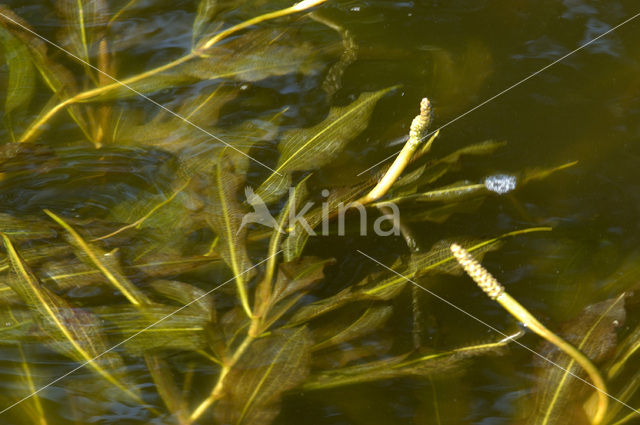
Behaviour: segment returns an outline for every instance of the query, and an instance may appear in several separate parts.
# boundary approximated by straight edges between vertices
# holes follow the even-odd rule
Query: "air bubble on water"
[[[511,175],[502,174],[498,174],[487,177],[484,181],[484,184],[487,189],[491,191],[502,195],[508,193],[516,188],[516,177]]]

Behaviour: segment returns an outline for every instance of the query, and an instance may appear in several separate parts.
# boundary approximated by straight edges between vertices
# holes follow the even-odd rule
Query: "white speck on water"
[[[485,187],[489,190],[502,195],[507,193],[515,189],[516,185],[516,177],[511,175],[501,174],[497,174],[485,178],[484,183]]]
[[[355,6],[351,8],[350,11],[355,12],[359,12],[361,10],[360,6]]]

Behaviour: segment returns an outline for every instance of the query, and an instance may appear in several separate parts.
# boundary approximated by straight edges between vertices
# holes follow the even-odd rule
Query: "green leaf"
[[[116,254],[114,252],[106,253],[98,247],[88,243],[68,224],[61,218],[48,210],[43,211],[60,225],[68,232],[70,242],[76,247],[79,258],[86,259],[100,271],[114,287],[121,291],[124,296],[134,305],[139,306],[147,305],[151,303],[144,293],[131,283],[121,270]]]
[[[107,6],[104,0],[58,0],[55,4],[57,11],[61,21],[59,38],[61,46],[89,64],[95,54],[96,44],[99,40],[100,34],[104,29],[108,19],[106,12]]]
[[[283,195],[291,184],[291,173],[295,171],[306,171],[320,168],[334,160],[347,144],[367,127],[369,119],[377,101],[393,88],[388,88],[379,91],[361,94],[358,99],[346,106],[340,107],[333,107],[324,121],[310,128],[292,130],[284,133],[278,146],[280,156],[274,172],[263,182],[256,192],[266,203],[273,202]]]
[[[92,312],[104,322],[103,332],[120,340],[124,340],[143,330],[133,338],[127,340],[124,345],[128,353],[137,355],[162,350],[198,351],[206,346],[204,331],[209,322],[210,314],[197,309],[184,309],[177,312],[178,308],[174,306],[156,304],[152,306],[147,306],[143,312],[132,306],[106,306],[94,308]]]
[[[504,341],[500,341],[463,347],[448,351],[412,358],[407,354],[388,358],[381,360],[323,372],[311,377],[302,387],[306,390],[320,390],[395,378],[404,377],[413,377],[428,378],[446,373],[450,374],[458,370],[462,362],[474,356],[498,352],[509,343]]]
[[[332,217],[337,213],[339,208],[357,200],[362,195],[363,191],[372,185],[372,181],[369,180],[350,186],[341,187],[330,190],[329,195],[323,202],[324,206],[319,206],[311,210],[303,215],[304,221],[313,231],[323,220],[325,216]],[[308,239],[311,235],[308,230],[302,222],[298,221],[295,226],[291,226],[286,230],[290,232],[282,244],[283,254],[285,261],[292,261],[300,256]],[[299,186],[296,190],[297,196],[295,208],[293,215],[297,215],[304,210],[307,199],[307,189],[303,186]],[[306,184],[301,181],[301,185]]]
[[[461,270],[449,249],[452,239],[438,242],[427,253],[416,253],[407,258],[398,260],[391,267],[398,274],[387,271],[376,273],[364,279],[356,285],[344,289],[336,294],[300,308],[291,319],[291,324],[300,324],[308,321],[356,301],[375,300],[387,301],[398,295],[409,282],[408,279],[436,273],[457,273]],[[473,256],[478,258],[500,245],[502,239],[525,233],[551,230],[548,228],[530,228],[503,234],[498,237],[482,241],[476,241],[465,238],[456,238]]]
[[[34,217],[22,216],[19,218],[8,214],[0,213],[0,231],[10,237],[13,242],[17,243],[37,239],[54,238],[57,234],[57,233],[51,224]]]
[[[419,193],[399,198],[393,198],[387,202],[415,201],[425,201],[434,202],[438,201],[443,202],[457,202],[481,194],[485,194],[488,192],[484,184],[479,184],[468,181],[457,182],[440,188],[430,190],[426,192]]]
[[[540,353],[555,364],[545,363],[539,381],[541,386],[532,423],[543,425],[564,424],[573,420],[580,420],[573,415],[584,415],[583,410],[574,408],[576,403],[580,403],[589,394],[590,387],[569,374],[584,376],[583,372],[573,359],[549,344]],[[625,320],[624,300],[628,295],[624,293],[617,297],[588,306],[574,319],[563,326],[562,330],[559,334],[581,351],[589,358],[596,363],[605,358],[616,346],[616,330]]]
[[[304,296],[311,290],[313,285],[320,281],[324,278],[324,268],[329,264],[333,264],[334,260],[331,259],[325,260],[315,257],[302,257],[302,258],[289,262],[279,264],[277,277],[272,290],[267,299],[262,300],[258,299],[257,303],[265,312],[268,311],[268,315],[263,321],[262,333],[283,316]]]
[[[46,85],[51,89],[55,96],[43,110],[40,115],[47,114],[55,104],[68,98],[77,91],[76,83],[73,74],[67,69],[59,63],[51,60],[48,55],[46,45],[42,40],[29,31],[29,25],[9,9],[5,7],[0,7],[0,12],[8,18],[0,17],[0,24],[5,30],[10,32],[16,38],[28,49],[31,61],[37,69]],[[87,118],[83,110],[76,105],[70,105],[67,109],[69,114],[82,130],[89,139],[91,140]],[[24,27],[17,26],[16,22]]]
[[[302,383],[308,374],[309,362],[309,350],[311,343],[308,331],[304,326],[296,329],[282,330],[255,341],[244,354],[234,368],[230,370],[225,381],[226,390],[223,398],[217,402],[214,415],[218,423],[241,425],[246,424],[255,424],[268,425],[278,414],[283,393],[296,387]]]
[[[114,85],[105,90],[83,98],[81,102],[101,102],[129,98],[137,94],[131,89],[143,94],[148,95],[164,89],[189,85],[201,81],[219,80],[224,81],[244,81],[255,82],[269,77],[297,73],[308,74],[319,71],[323,65],[319,58],[323,48],[311,44],[302,40],[290,30],[271,27],[255,29],[243,35],[215,45],[206,51],[206,55],[192,57],[181,63],[158,72],[154,72],[144,78],[128,84],[129,88]]]
[[[190,304],[185,310],[188,311],[192,310],[194,314],[205,318],[209,322],[214,322],[216,319],[216,312],[212,295],[201,289],[184,282],[176,281],[159,280],[153,282],[150,286],[157,292],[167,298],[176,301],[181,307]]]
[[[226,149],[221,154],[214,170],[212,186],[209,191],[210,202],[208,218],[208,222],[219,237],[219,242],[222,246],[221,255],[233,273],[241,303],[248,316],[252,315],[247,292],[247,283],[254,274],[245,244],[247,228],[242,222],[244,214],[248,212],[237,199],[237,195],[244,183],[244,175],[247,165],[247,158]]]
[[[192,48],[195,48],[200,38],[204,36],[207,29],[206,27],[210,25],[213,19],[219,10],[219,0],[199,0],[196,16],[194,20],[192,34]]]
[[[473,213],[484,203],[485,199],[484,197],[478,197],[460,201],[460,202],[449,203],[429,208],[424,208],[409,215],[406,219],[407,222],[416,223],[427,221],[437,223],[443,223],[449,219],[454,214],[469,214]]]
[[[146,364],[155,385],[155,387],[171,414],[176,417],[179,424],[184,424],[188,423],[187,409],[188,405],[181,392],[175,383],[174,379],[168,364],[158,355],[150,353],[144,355]]]
[[[110,285],[109,281],[100,270],[89,264],[64,257],[60,259],[45,262],[39,268],[41,275],[41,280],[49,284],[53,284],[57,290],[64,291],[74,288],[95,285]],[[121,274],[144,278],[165,278],[179,275],[197,268],[220,260],[215,257],[188,257],[173,255],[148,255],[136,261],[132,265],[121,267]],[[30,261],[30,256],[24,255],[26,261]],[[69,246],[64,246],[66,254]],[[29,251],[32,254],[38,254]]]
[[[41,425],[48,425],[47,417],[41,396],[37,391],[43,384],[37,381],[39,376],[32,372],[37,363],[30,360],[26,355],[22,345],[16,346],[20,356],[20,366],[21,372],[19,376],[20,380],[20,390],[16,392],[8,389],[12,386],[4,383],[5,387],[12,396],[25,397],[30,397],[23,406],[18,406],[21,414],[29,418],[30,423]]]
[[[29,104],[35,92],[36,78],[36,71],[32,61],[29,49],[19,39],[14,36],[4,27],[0,26],[0,41],[4,55],[4,59],[9,71],[9,77],[7,85],[5,89],[6,96],[4,106],[4,114],[9,128],[13,135],[15,123],[13,118],[16,114],[20,115],[26,108]]]
[[[100,332],[100,322],[89,312],[74,308],[61,298],[44,288],[27,265],[18,254],[7,235],[0,233],[15,276],[7,282],[15,292],[32,308],[38,313],[38,320],[40,324],[54,339],[54,347],[70,357],[80,362],[87,362],[88,366],[105,379],[117,387],[134,400],[142,402],[137,395],[130,389],[132,385],[126,385],[122,376],[118,376],[124,368],[122,361],[116,353],[107,350],[108,346],[106,341]]]
[[[321,350],[356,339],[373,332],[381,327],[390,318],[392,311],[392,307],[388,306],[373,306],[366,309],[362,315],[356,320],[351,323],[344,324],[338,319],[333,319],[325,329],[318,329],[314,330],[314,336],[317,342],[312,348],[313,351]]]

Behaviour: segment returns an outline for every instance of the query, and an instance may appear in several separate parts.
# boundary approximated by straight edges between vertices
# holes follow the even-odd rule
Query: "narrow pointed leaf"
[[[267,203],[274,201],[282,195],[290,184],[290,174],[295,171],[316,169],[330,163],[344,148],[348,142],[354,138],[367,127],[369,119],[377,101],[393,88],[388,88],[375,92],[363,93],[357,100],[346,106],[332,108],[324,121],[310,128],[286,132],[278,146],[280,157],[273,173],[266,179],[256,192]]]
[[[225,381],[227,389],[223,398],[219,400],[215,410],[215,417],[219,423],[241,425],[258,424],[267,425],[273,421],[280,408],[279,404],[283,393],[301,384],[308,374],[309,350],[311,343],[308,332],[304,326],[296,329],[281,331],[255,341],[239,362],[229,373]]]
[[[114,287],[121,291],[126,298],[133,304],[137,306],[150,304],[150,300],[144,294],[124,276],[114,255],[102,252],[97,246],[93,246],[89,244],[69,225],[61,218],[50,211],[46,210],[44,212],[64,228],[69,234],[71,243],[83,254],[86,255],[91,263],[103,274]]]
[[[9,73],[9,77],[7,85],[5,89],[6,95],[4,106],[4,115],[10,130],[14,133],[14,115],[25,111],[34,94],[36,82],[36,71],[31,59],[28,48],[22,42],[3,26],[0,26],[0,42],[2,46],[2,51]]]
[[[0,234],[2,238],[16,278],[10,280],[11,287],[28,305],[38,312],[41,325],[54,337],[56,347],[64,353],[77,361],[86,362],[94,371],[135,400],[140,398],[115,373],[121,373],[124,368],[122,361],[117,354],[108,350],[107,342],[99,332],[100,323],[96,318],[86,311],[73,308],[61,298],[52,293],[42,286],[27,264],[22,260],[9,239],[5,234]],[[101,357],[94,360],[97,355]]]
[[[187,403],[182,396],[181,392],[174,381],[169,365],[159,355],[148,353],[145,356],[145,362],[154,382],[156,389],[170,412],[175,416],[180,425],[188,423],[187,407]]]
[[[63,47],[70,51],[76,56],[87,62],[90,64],[95,53],[96,44],[100,32],[104,27],[107,22],[106,5],[104,0],[60,0],[56,2],[56,9],[63,23],[59,38]]]
[[[448,351],[412,358],[407,354],[376,361],[324,372],[312,377],[305,383],[303,388],[307,390],[319,390],[402,377],[415,377],[426,378],[441,375],[445,373],[452,373],[459,369],[461,363],[474,356],[497,352],[508,344],[507,342],[499,341],[462,347]]]
[[[247,212],[238,201],[237,196],[244,182],[243,171],[237,167],[246,167],[246,158],[242,158],[228,150],[224,150],[220,156],[213,172],[213,185],[209,192],[211,202],[209,212],[208,220],[211,226],[218,236],[222,247],[221,254],[233,274],[241,303],[247,314],[251,317],[251,308],[249,304],[247,289],[247,283],[255,272],[251,271],[251,262],[248,255],[245,244],[247,228],[247,224],[242,222],[244,214]]]
[[[331,320],[331,327],[334,334],[327,338],[318,339],[316,335],[317,343],[311,348],[315,351],[344,343],[371,333],[380,328],[391,316],[392,310],[391,306],[374,306],[369,308],[356,320],[344,326],[337,326],[343,323]],[[322,334],[328,334],[326,328]],[[336,328],[340,329],[339,332],[335,333]],[[320,333],[317,329],[314,334]]]
[[[204,332],[209,323],[209,314],[193,309],[184,309],[176,312],[179,307],[173,306],[156,304],[146,307],[144,311],[132,306],[104,307],[94,308],[92,312],[104,322],[103,331],[109,335],[113,335],[116,340],[126,340],[125,347],[129,353],[137,355],[162,350],[198,351],[206,346]],[[136,334],[135,338],[127,339]]]

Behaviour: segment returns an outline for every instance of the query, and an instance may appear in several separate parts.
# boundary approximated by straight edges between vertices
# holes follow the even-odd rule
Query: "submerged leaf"
[[[317,169],[329,163],[343,150],[347,143],[367,127],[369,118],[377,101],[393,88],[388,88],[376,92],[364,93],[357,100],[346,106],[332,108],[324,121],[310,128],[293,130],[285,133],[278,146],[280,156],[274,172],[263,182],[256,192],[266,203],[276,200],[285,193],[290,185],[292,172],[296,171]]]
[[[449,351],[412,358],[407,354],[376,361],[324,372],[312,377],[305,383],[303,388],[307,390],[319,390],[388,379],[411,376],[416,377],[430,377],[445,373],[452,373],[459,367],[461,362],[478,355],[496,352],[507,345],[507,340],[489,343],[472,345],[455,349]]]
[[[324,260],[314,257],[304,257],[297,260],[280,264],[277,276],[272,290],[267,299],[258,299],[257,304],[262,308],[259,313],[270,312],[263,322],[260,334],[287,313],[303,296],[307,294],[313,285],[324,278],[324,268],[329,264],[334,262],[332,259]]]
[[[3,16],[0,16],[0,24],[6,30],[12,33],[29,51],[30,59],[40,74],[46,85],[51,89],[55,96],[50,105],[47,105],[41,115],[46,115],[57,102],[65,100],[77,91],[76,83],[71,72],[59,63],[51,60],[48,56],[47,49],[45,43],[31,32],[28,25],[19,17],[10,10],[5,7],[0,6],[0,11]],[[75,105],[70,105],[67,109],[69,114],[82,130],[88,138],[92,138],[90,136],[87,118],[83,110],[79,107]]]
[[[139,306],[151,303],[150,301],[142,291],[141,291],[126,278],[121,270],[116,257],[114,253],[106,253],[96,246],[88,244],[74,229],[61,218],[46,209],[45,213],[64,228],[68,232],[70,242],[78,249],[80,258],[86,256],[91,263],[101,272],[114,287],[121,291],[124,296],[134,305]]]
[[[19,255],[6,235],[0,234],[11,263],[15,277],[8,282],[12,289],[32,308],[37,312],[40,325],[54,338],[54,347],[75,360],[87,363],[94,371],[135,400],[140,401],[139,397],[131,390],[132,386],[125,384],[121,373],[124,368],[121,358],[115,353],[108,350],[108,345],[100,331],[100,322],[87,311],[73,308],[65,301],[42,286],[36,277]]]
[[[224,396],[218,403],[215,410],[215,417],[219,423],[241,425],[257,424],[268,425],[278,413],[280,408],[279,404],[283,393],[301,384],[308,374],[309,362],[309,350],[311,343],[308,331],[304,326],[296,329],[282,330],[269,336],[256,340],[229,373],[225,382],[227,389]]]
[[[282,244],[283,254],[286,261],[292,261],[300,256],[309,237],[316,232],[313,230],[324,220],[328,224],[325,216],[330,217],[338,215],[338,226],[344,225],[344,212],[341,216],[338,211],[361,197],[363,191],[371,186],[371,181],[367,181],[351,186],[339,187],[334,189],[329,192],[329,196],[323,202],[323,206],[316,207],[305,213],[305,205],[307,193],[304,180],[296,189],[296,204],[294,209],[295,215],[302,215],[303,220],[298,220],[293,226],[291,223],[288,229],[289,234]]]
[[[182,396],[182,394],[176,385],[169,367],[167,363],[159,356],[155,354],[147,353],[144,357],[149,371],[151,375],[158,393],[171,413],[177,418],[179,424],[188,424],[187,409],[187,403]]]
[[[144,312],[133,306],[99,307],[92,310],[103,322],[110,324],[103,327],[103,332],[112,335],[117,335],[119,340],[126,340],[125,345],[128,352],[136,355],[162,350],[172,350],[197,351],[205,347],[204,331],[210,320],[210,312],[204,312],[196,308],[179,310],[174,306],[156,304],[146,307]],[[133,338],[127,339],[135,334]]]
[[[19,39],[14,36],[4,27],[0,25],[0,41],[4,55],[4,59],[8,67],[9,73],[9,78],[5,91],[6,95],[3,112],[9,128],[15,139],[14,130],[14,115],[24,111],[34,95],[36,80],[36,73],[35,68],[31,60],[28,48]]]
[[[60,26],[61,29],[59,38],[63,47],[87,63],[91,63],[92,59],[95,54],[96,44],[105,25],[107,23],[106,4],[105,0],[57,0],[55,5],[62,22]]]
[[[298,324],[303,323],[344,306],[352,302],[368,300],[390,300],[399,294],[408,283],[410,279],[432,273],[455,273],[461,269],[448,248],[449,241],[445,240],[435,244],[430,251],[423,253],[416,253],[407,259],[397,261],[391,268],[397,273],[385,272],[369,276],[355,286],[346,288],[334,295],[305,306],[298,310],[291,320],[292,323]],[[504,238],[530,232],[551,230],[548,228],[531,228],[518,231],[510,232],[494,238],[480,242],[461,239],[465,248],[474,256],[478,256],[497,248]]]
[[[213,172],[213,184],[209,191],[211,201],[209,210],[208,221],[219,238],[219,242],[222,246],[221,255],[233,273],[241,303],[247,315],[251,317],[251,308],[249,304],[247,289],[247,283],[255,272],[252,268],[245,244],[247,225],[244,221],[246,211],[237,199],[237,195],[244,182],[242,167],[246,167],[247,157],[241,157],[229,150],[225,149],[220,156]],[[246,189],[248,198],[250,188]]]
[[[320,330],[315,330],[314,334],[318,340],[318,334],[334,333],[329,337],[320,339],[312,348],[315,351],[341,344],[368,334],[374,331],[384,324],[391,317],[392,309],[390,306],[374,306],[369,308],[356,320],[349,324],[343,324],[334,320],[330,322],[329,329]]]
[[[532,423],[543,425],[575,423],[586,420],[585,413],[579,409],[574,409],[576,403],[583,401],[590,388],[570,374],[581,376],[585,374],[571,357],[547,345],[542,354],[555,365],[545,363],[540,380],[541,386]],[[601,361],[616,346],[616,330],[625,319],[624,300],[628,294],[623,294],[617,297],[588,306],[582,311],[580,315],[564,326],[560,335],[570,342],[594,362]]]

